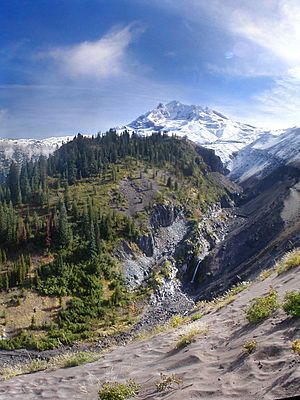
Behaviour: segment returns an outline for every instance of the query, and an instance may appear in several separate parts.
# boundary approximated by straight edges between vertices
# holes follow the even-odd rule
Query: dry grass
[[[203,301],[198,302],[194,309],[195,310],[201,310],[202,314],[207,314],[213,311],[216,311],[224,307],[233,302],[236,298],[238,294],[246,289],[250,286],[251,282],[245,281],[245,282],[238,283],[240,284],[234,286],[227,291],[222,295],[217,297],[210,301],[209,302]]]
[[[278,275],[279,275],[287,271],[292,268],[296,267],[300,265],[300,248],[297,248],[287,253],[283,257],[275,266],[275,270]]]
[[[77,353],[67,353],[54,357],[49,360],[44,360],[36,359],[26,363],[19,364],[9,367],[2,368],[0,372],[3,380],[8,380],[16,376],[33,373],[39,371],[45,370],[47,369],[52,370],[60,368],[68,368],[97,361],[103,354],[89,351],[82,351]]]
[[[58,298],[45,296],[41,296],[36,293],[29,291],[25,291],[24,295],[20,289],[12,289],[9,293],[3,292],[0,295],[0,314],[5,316],[5,323],[7,328],[11,331],[30,327],[33,314],[37,325],[41,325],[44,323],[51,323],[57,314],[59,307],[59,302]],[[63,298],[63,307],[66,300]]]
[[[16,376],[33,373],[38,371],[45,370],[48,368],[49,362],[45,360],[32,360],[32,361],[22,364],[18,364],[12,367],[8,367],[2,368],[1,373],[3,380],[7,380],[11,379]]]
[[[263,270],[259,275],[257,278],[257,280],[262,282],[263,281],[271,276],[274,271],[274,269],[270,269],[266,270]]]
[[[150,338],[162,333],[167,332],[169,332],[184,325],[189,323],[191,320],[191,318],[187,316],[188,317],[183,317],[178,315],[174,315],[170,320],[170,321],[162,325],[154,327],[151,331],[143,331],[138,334],[136,338],[138,340],[142,340]]]

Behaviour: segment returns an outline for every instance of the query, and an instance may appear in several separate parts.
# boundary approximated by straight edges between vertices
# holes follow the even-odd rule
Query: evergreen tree
[[[20,204],[21,200],[20,182],[19,175],[19,169],[17,165],[14,161],[12,161],[9,172],[7,178],[7,183],[10,191],[11,197],[13,204]]]
[[[172,181],[171,177],[168,177],[167,182],[167,186],[168,188],[172,188]]]
[[[30,184],[28,176],[27,168],[27,164],[24,164],[21,169],[20,178],[20,188],[21,192],[22,200],[23,203],[27,203],[30,201],[30,197],[31,191]]]
[[[57,236],[57,240],[59,247],[64,248],[64,247],[68,247],[72,239],[72,232],[68,222],[67,213],[66,207],[65,206],[63,202],[60,202],[59,210],[58,225]]]
[[[6,291],[8,291],[10,286],[9,283],[9,279],[7,271],[5,274],[4,285]]]

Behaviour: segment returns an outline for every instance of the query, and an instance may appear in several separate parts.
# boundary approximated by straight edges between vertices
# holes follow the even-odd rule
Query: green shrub
[[[135,396],[139,393],[140,389],[140,385],[138,385],[135,381],[131,380],[129,380],[125,383],[111,382],[105,382],[99,392],[99,400],[125,400]]]
[[[191,317],[191,321],[196,321],[202,318],[203,316],[203,314],[197,314],[199,313],[192,315]]]
[[[294,290],[295,291],[286,292],[283,305],[283,310],[289,315],[293,317],[299,317],[300,315],[300,291],[298,292]]]
[[[257,344],[255,340],[248,340],[250,341],[246,341],[243,346],[244,350],[249,354],[253,353],[256,350]]]
[[[267,295],[263,297],[260,297],[253,299],[253,303],[246,312],[246,317],[250,323],[255,323],[260,321],[271,316],[273,312],[279,307],[278,300],[278,296],[277,291],[271,287]]]
[[[285,272],[294,267],[296,267],[300,265],[300,248],[297,248],[290,252],[289,252],[276,264],[275,269],[278,275],[279,275]]]

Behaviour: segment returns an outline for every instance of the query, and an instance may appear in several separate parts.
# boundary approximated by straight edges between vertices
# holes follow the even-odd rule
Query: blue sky
[[[300,1],[294,0],[150,0],[0,0],[0,137],[40,137],[93,133],[128,123],[160,102],[167,102],[174,99],[217,109],[230,117],[256,125],[277,128],[300,125]]]

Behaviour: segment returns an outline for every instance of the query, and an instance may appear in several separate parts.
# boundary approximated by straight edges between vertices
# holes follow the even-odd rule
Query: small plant
[[[298,248],[291,251],[289,252],[276,264],[275,269],[278,275],[279,275],[285,272],[294,267],[296,267],[300,265],[300,248]]]
[[[246,341],[243,346],[244,350],[249,354],[253,353],[256,349],[257,348],[257,344],[255,340],[248,340],[250,341]]]
[[[295,340],[291,343],[292,351],[297,354],[300,355],[300,339],[297,339]]]
[[[295,291],[286,292],[284,299],[284,302],[282,306],[284,311],[289,315],[293,317],[300,317],[300,291],[298,292],[294,290]]]
[[[193,321],[193,322],[198,320],[202,318],[203,316],[203,314],[200,314],[198,313],[191,316],[191,321]]]
[[[270,287],[268,294],[266,296],[253,299],[253,303],[246,312],[246,317],[250,323],[255,323],[260,321],[271,316],[273,312],[279,307],[278,300],[278,296],[277,291]]]
[[[113,382],[105,382],[99,392],[99,400],[125,400],[135,396],[139,393],[140,389],[140,385],[139,385],[133,380],[129,380],[125,383]]]
[[[37,326],[35,316],[33,315],[31,319],[31,323],[30,327],[31,329],[35,329]]]
[[[250,283],[251,282],[245,281],[233,286],[222,295],[217,297],[210,302],[208,304],[208,309],[212,308],[216,310],[216,311],[226,306],[231,303],[235,300],[237,295],[249,287]]]
[[[207,329],[203,330],[197,329],[191,329],[190,331],[185,334],[181,335],[179,340],[177,341],[176,346],[175,346],[177,350],[179,350],[186,347],[192,343],[195,342],[195,336],[202,333],[206,333],[207,331]]]
[[[170,325],[172,328],[176,328],[180,326],[185,322],[185,318],[182,317],[178,315],[175,315],[170,321]]]
[[[168,375],[161,373],[160,376],[160,380],[156,382],[155,383],[157,390],[157,391],[162,392],[169,389],[174,389],[174,384],[177,385],[177,389],[179,387],[182,382],[182,379],[177,376],[176,374]]]

